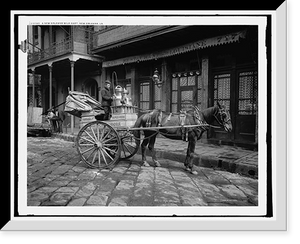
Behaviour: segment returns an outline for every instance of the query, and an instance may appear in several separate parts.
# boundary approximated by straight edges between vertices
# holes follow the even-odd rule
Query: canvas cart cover
[[[103,110],[100,103],[86,93],[71,91],[70,90],[69,94],[66,99],[66,102],[64,111],[69,113],[77,117],[81,117],[82,112],[96,111]]]

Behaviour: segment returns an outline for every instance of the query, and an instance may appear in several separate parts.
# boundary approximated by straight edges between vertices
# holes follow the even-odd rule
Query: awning
[[[242,38],[246,38],[246,30],[241,31],[233,33],[215,37],[204,39],[198,41],[183,45],[173,48],[155,52],[128,57],[123,58],[109,61],[104,61],[102,67],[106,68],[107,67],[111,67],[126,64],[145,61],[158,59],[172,56],[192,51],[200,49],[208,48],[209,47],[227,44],[237,42]]]

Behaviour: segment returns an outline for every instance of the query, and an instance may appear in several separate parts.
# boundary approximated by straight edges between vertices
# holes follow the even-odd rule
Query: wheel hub
[[[94,145],[96,148],[102,148],[103,144],[99,141],[96,141]]]

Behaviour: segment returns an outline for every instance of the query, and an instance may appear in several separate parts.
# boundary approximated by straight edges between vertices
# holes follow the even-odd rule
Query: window
[[[160,109],[161,107],[161,88],[158,88],[155,84],[154,89],[154,108],[156,109]]]
[[[257,110],[257,106],[258,86],[258,82],[257,71],[250,71],[246,72],[243,72],[239,73],[239,92],[238,109],[238,113],[241,115],[252,115],[256,114]]]
[[[145,110],[149,110],[150,108],[150,83],[148,82],[142,82],[140,85],[140,109]]]
[[[214,104],[218,103],[217,102],[217,100],[220,104],[224,104],[227,108],[228,109],[230,109],[230,74],[219,74],[214,76]]]
[[[174,73],[172,80],[172,97],[171,102],[172,100],[171,107],[171,112],[177,112],[178,106],[178,77],[174,77],[175,74]]]
[[[33,31],[34,41],[33,39],[34,43],[32,44],[37,45],[39,44],[38,39],[39,35],[38,30],[38,26],[33,26]]]

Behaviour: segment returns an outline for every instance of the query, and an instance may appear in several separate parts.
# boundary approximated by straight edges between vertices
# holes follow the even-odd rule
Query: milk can
[[[116,106],[120,106],[122,105],[121,103],[123,88],[119,85],[118,84],[115,88],[115,96],[116,94],[115,103]]]

